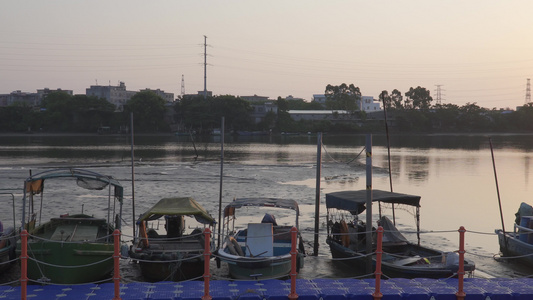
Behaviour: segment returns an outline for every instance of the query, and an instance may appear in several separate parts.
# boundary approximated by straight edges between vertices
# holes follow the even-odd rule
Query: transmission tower
[[[527,104],[531,102],[531,89],[530,80],[528,77],[527,81],[526,90],[525,103]]]
[[[444,86],[442,85],[436,85],[437,89],[436,90],[436,104],[440,105],[442,101],[442,93],[441,86]]]
[[[181,94],[182,96],[185,95],[185,87],[184,80],[184,76],[182,73],[181,86]]]
[[[207,71],[206,73],[207,67],[207,54],[206,50],[207,46],[206,39],[207,41],[207,36],[204,35],[204,99],[208,98],[207,97]]]

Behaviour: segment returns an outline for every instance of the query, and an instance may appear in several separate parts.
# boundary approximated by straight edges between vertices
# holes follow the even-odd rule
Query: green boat
[[[178,281],[196,279],[201,279],[204,272],[204,254],[205,246],[204,229],[209,226],[212,232],[216,222],[202,206],[192,198],[188,197],[163,198],[141,216],[137,221],[139,235],[130,249],[129,255],[134,261],[139,262],[142,275],[146,281]],[[213,238],[209,247],[214,250]],[[186,226],[186,222],[191,222]]]
[[[69,284],[89,283],[109,278],[113,270],[114,239],[112,234],[115,229],[120,230],[123,198],[123,188],[118,181],[109,176],[105,176],[97,173],[81,169],[68,168],[50,170],[30,176],[24,183],[24,191],[21,230],[25,228],[29,232],[28,245],[28,278],[32,281],[44,283]],[[45,180],[48,184],[51,179],[59,179],[63,183],[69,183],[68,188],[63,184],[52,184],[51,186],[58,189],[59,196],[47,193],[47,198],[56,197],[54,201],[44,201],[43,193]],[[80,213],[66,211],[41,223],[43,210],[54,211],[70,206],[80,208]],[[83,211],[86,204],[89,211],[104,212],[105,216],[96,217]],[[20,240],[17,244],[17,254],[22,253]],[[91,190],[89,195],[86,191],[80,192],[80,188]]]

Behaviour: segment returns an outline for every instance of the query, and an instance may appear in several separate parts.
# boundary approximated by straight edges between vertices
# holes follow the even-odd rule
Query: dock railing
[[[27,274],[28,250],[28,232],[24,230],[20,233],[21,243],[21,253],[20,257],[21,271],[20,283],[21,285],[21,299],[26,300],[28,297],[27,292],[28,278]],[[298,273],[296,269],[297,263],[297,240],[298,230],[294,227],[290,230],[291,236],[291,260],[290,283],[290,293],[286,296],[290,299],[299,299],[296,293],[297,277]],[[458,280],[458,289],[455,295],[458,300],[462,300],[467,296],[463,289],[465,272],[464,268],[465,240],[465,235],[466,229],[462,226],[458,229],[459,235],[459,268],[457,272]],[[119,230],[113,231],[114,241],[114,253],[113,257],[114,263],[114,273],[113,277],[114,289],[114,296],[113,300],[120,300],[120,271],[119,262],[121,258],[120,248],[121,240],[120,241],[121,234]],[[383,296],[380,290],[382,277],[381,266],[381,260],[383,252],[382,246],[383,232],[383,228],[379,226],[377,233],[376,268],[374,273],[375,277],[375,290],[372,295],[375,300],[380,300]],[[204,254],[205,260],[203,281],[204,283],[204,293],[203,300],[209,300],[213,298],[210,295],[210,259],[212,254],[210,247],[211,230],[207,227],[203,233],[205,236],[205,245]]]

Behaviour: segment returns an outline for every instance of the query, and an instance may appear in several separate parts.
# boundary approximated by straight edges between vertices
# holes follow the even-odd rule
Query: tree
[[[472,131],[485,130],[490,127],[490,122],[487,116],[487,109],[479,107],[475,102],[473,103],[468,103],[463,106],[459,108],[459,114],[457,123],[458,125],[458,129],[464,131]]]
[[[452,104],[436,104],[434,108],[435,108],[434,112],[432,115],[432,122],[435,128],[442,130],[449,131],[455,129],[458,115],[459,115],[459,106]]]
[[[234,130],[244,130],[251,127],[253,123],[250,114],[253,110],[249,102],[237,97],[230,95],[221,95],[213,98],[211,107],[215,118],[214,122],[219,122],[222,116],[226,117],[225,118],[225,124],[230,128]]]
[[[225,116],[225,124],[230,128],[234,130],[240,130],[247,129],[253,126],[250,114],[253,109],[248,102],[238,97],[230,95],[220,95],[222,96],[209,97],[205,98],[202,96],[187,97],[181,100],[175,107],[179,121],[187,127],[194,128],[200,133],[203,129],[210,130],[219,127],[221,117]]]
[[[355,87],[354,84],[347,85],[343,83],[339,86],[333,86],[329,84],[326,87],[325,93],[326,99],[326,108],[334,110],[345,110],[350,112],[354,112],[358,110],[357,102],[361,100],[361,93],[359,87]]]
[[[405,95],[410,101],[412,105],[412,108],[416,109],[427,110],[431,107],[431,101],[433,100],[431,96],[429,91],[422,87],[418,86],[418,87],[413,89],[412,87],[410,88],[408,92],[405,93]]]
[[[395,89],[391,92],[390,99],[391,97],[391,106],[397,109],[401,109],[404,108],[403,103],[403,98],[402,94],[399,90]]]
[[[392,106],[391,100],[391,96],[389,96],[388,91],[384,90],[380,93],[379,98],[379,102],[380,100],[383,104],[383,108],[387,110],[389,110]]]
[[[126,104],[124,112],[128,115],[133,112],[135,131],[141,131],[156,132],[162,130],[167,129],[168,125],[164,120],[166,109],[165,104],[165,100],[152,91],[147,90],[136,93]]]
[[[278,108],[278,112],[288,112],[286,111],[290,110],[288,101],[286,99],[279,97],[278,96],[277,102]]]

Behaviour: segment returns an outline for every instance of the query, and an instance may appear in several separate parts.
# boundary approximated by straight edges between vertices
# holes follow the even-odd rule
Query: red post
[[[376,260],[375,281],[375,291],[372,296],[374,300],[378,300],[382,298],[384,296],[383,295],[380,291],[381,277],[382,273],[381,269],[382,259],[383,250],[382,249],[382,242],[383,234],[384,230],[382,226],[379,226],[377,230],[377,239]]]
[[[465,234],[466,230],[465,229],[462,225],[458,230],[460,234],[459,249],[459,259],[458,280],[458,290],[456,294],[457,300],[462,300],[464,299],[466,295],[464,291],[463,292],[464,280],[464,273],[465,275],[464,266],[464,256],[465,252],[464,247]]]
[[[296,227],[292,227],[291,230],[291,253],[290,251],[291,257],[291,271],[290,275],[291,279],[291,288],[290,293],[288,296],[289,299],[292,300],[298,299],[298,295],[296,293],[296,279],[297,273],[296,269],[297,261],[297,252],[296,248],[297,240],[297,235],[298,231]]]
[[[28,258],[27,251],[27,246],[28,234],[27,230],[23,230],[21,233],[21,253],[20,257],[21,261],[21,298],[22,300],[26,300],[27,298],[27,284],[28,280],[27,273],[27,262]]]
[[[114,284],[114,296],[113,300],[120,300],[120,256],[120,231],[116,228],[113,233],[114,239],[114,257],[113,255],[114,263],[114,274],[113,278]]]
[[[204,276],[203,274],[204,280],[204,295],[200,298],[203,300],[211,300],[212,298],[209,294],[210,286],[209,288],[210,280],[210,259],[211,255],[210,242],[211,231],[210,228],[205,228],[204,233],[205,238],[204,253]]]

